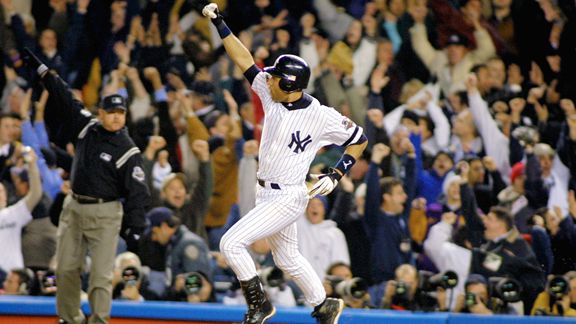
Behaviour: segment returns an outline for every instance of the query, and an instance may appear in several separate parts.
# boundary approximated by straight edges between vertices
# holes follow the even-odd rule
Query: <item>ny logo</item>
[[[295,146],[294,148],[294,152],[297,153],[303,152],[305,150],[306,146],[312,142],[311,136],[307,134],[307,137],[303,139],[300,138],[300,131],[296,131],[296,133],[292,133],[292,140],[288,146],[291,150],[293,145]]]

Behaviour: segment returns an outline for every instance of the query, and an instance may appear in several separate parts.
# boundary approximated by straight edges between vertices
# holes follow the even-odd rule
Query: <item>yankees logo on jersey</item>
[[[288,147],[291,148],[294,146],[294,152],[297,153],[303,152],[305,150],[306,146],[312,142],[311,136],[309,135],[307,136],[303,139],[300,138],[300,131],[296,131],[295,133],[292,133],[292,139]]]
[[[302,99],[289,105],[273,101],[266,83],[267,73],[259,72],[251,86],[261,99],[265,114],[264,125],[259,155],[268,157],[259,162],[258,178],[263,180],[287,185],[304,183],[310,165],[318,150],[324,146],[333,144],[345,146],[358,142],[362,138],[363,130],[349,119],[343,116],[333,108],[322,105],[313,97],[304,93]]]

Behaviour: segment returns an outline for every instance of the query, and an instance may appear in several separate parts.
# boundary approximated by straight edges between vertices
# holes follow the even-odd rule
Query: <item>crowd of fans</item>
[[[301,251],[324,281],[328,294],[343,297],[348,307],[455,312],[576,316],[576,105],[576,2],[567,0],[216,0],[231,28],[253,53],[259,67],[271,65],[280,54],[300,54],[314,71],[307,91],[365,128],[370,148],[331,195],[313,197],[297,226]],[[166,300],[235,304],[244,302],[233,274],[218,251],[220,236],[254,206],[259,141],[263,118],[262,104],[222,49],[216,29],[199,12],[206,2],[178,0],[0,0],[0,86],[1,92],[0,139],[0,267],[4,294],[55,295],[54,257],[59,214],[67,194],[74,144],[63,141],[64,136],[44,127],[44,108],[59,103],[51,99],[22,59],[27,46],[67,83],[80,101],[96,110],[102,96],[118,92],[129,101],[128,129],[142,153],[150,193],[147,230],[136,246],[120,246],[115,264],[113,297],[135,301]],[[283,306],[303,305],[301,292],[273,263],[267,241],[256,242],[250,249],[261,270],[260,274],[273,303]],[[340,147],[327,147],[319,152],[309,172],[318,174],[342,155]]]

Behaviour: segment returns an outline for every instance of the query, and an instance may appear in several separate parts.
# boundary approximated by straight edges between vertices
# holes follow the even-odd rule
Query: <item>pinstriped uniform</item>
[[[246,248],[253,242],[264,238],[268,239],[276,265],[293,278],[304,293],[308,302],[312,305],[319,305],[326,296],[322,283],[309,263],[298,251],[296,221],[304,212],[308,202],[305,179],[312,161],[321,147],[331,144],[344,146],[357,143],[362,136],[364,130],[332,108],[321,105],[314,97],[304,94],[310,103],[301,109],[291,109],[284,104],[273,101],[266,82],[268,74],[260,71],[252,81],[252,88],[259,96],[263,104],[265,115],[263,131],[260,145],[258,179],[265,181],[264,187],[258,186],[256,197],[256,206],[224,235],[220,244],[220,248],[230,266],[242,282],[248,280],[257,275],[255,266]]]

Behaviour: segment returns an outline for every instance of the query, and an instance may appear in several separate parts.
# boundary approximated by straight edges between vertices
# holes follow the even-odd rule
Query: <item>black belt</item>
[[[99,198],[81,195],[74,193],[72,193],[72,198],[81,204],[100,204],[116,200],[114,199],[109,199]]]
[[[272,189],[279,190],[281,189],[279,185],[276,183],[267,182],[263,180],[258,179],[258,184],[263,187],[266,187],[266,183],[268,183],[269,187]]]

